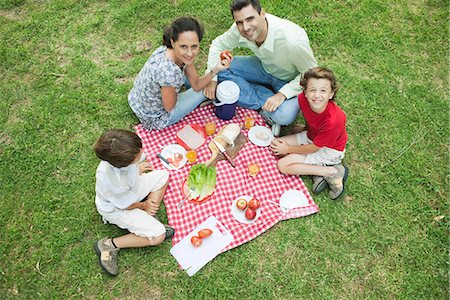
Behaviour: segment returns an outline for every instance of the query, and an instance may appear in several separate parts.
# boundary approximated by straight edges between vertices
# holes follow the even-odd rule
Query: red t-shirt
[[[348,138],[346,131],[346,116],[342,109],[333,101],[329,101],[325,110],[325,111],[319,114],[313,111],[312,110],[303,92],[298,97],[299,106],[303,113],[303,115],[307,124],[307,135],[310,140],[312,140],[315,145],[319,147],[328,147],[342,152],[345,148]]]

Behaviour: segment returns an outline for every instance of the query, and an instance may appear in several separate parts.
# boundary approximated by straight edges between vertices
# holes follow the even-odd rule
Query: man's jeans
[[[234,81],[240,88],[240,96],[238,102],[238,106],[254,110],[260,109],[269,97],[273,96],[279,89],[288,82],[279,79],[267,73],[264,69],[259,59],[254,56],[238,56],[234,57],[230,68],[219,73],[218,77],[220,82],[226,80]],[[264,111],[262,112],[275,122],[281,125],[289,125],[294,121],[298,114],[299,108],[297,96],[285,100],[277,110],[271,113]]]

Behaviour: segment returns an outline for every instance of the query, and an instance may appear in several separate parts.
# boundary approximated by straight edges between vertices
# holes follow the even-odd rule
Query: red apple
[[[245,212],[245,217],[249,220],[253,220],[256,216],[256,211],[250,208],[248,208]]]
[[[244,210],[247,206],[247,201],[245,199],[241,198],[237,200],[236,203],[236,207],[241,210]]]
[[[252,199],[248,204],[248,207],[253,210],[257,210],[260,206],[260,202],[256,199]]]

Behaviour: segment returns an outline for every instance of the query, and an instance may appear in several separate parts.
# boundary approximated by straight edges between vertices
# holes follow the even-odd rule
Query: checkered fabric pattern
[[[237,167],[233,168],[226,159],[216,163],[217,181],[215,192],[209,201],[199,204],[186,201],[180,209],[178,205],[183,198],[182,187],[183,181],[187,178],[191,165],[187,164],[179,170],[170,170],[170,183],[164,198],[164,202],[169,224],[175,228],[174,245],[212,214],[233,234],[234,240],[222,252],[238,246],[258,236],[281,220],[306,216],[318,212],[319,208],[314,202],[305,185],[299,176],[290,176],[281,174],[276,167],[277,160],[268,147],[259,147],[248,141],[234,159]],[[264,121],[257,112],[238,107],[232,120],[226,121],[217,118],[214,113],[214,105],[208,105],[196,109],[179,122],[163,130],[157,131],[148,131],[140,124],[135,127],[137,134],[141,137],[148,161],[152,163],[155,169],[160,169],[164,168],[161,162],[156,155],[166,145],[175,143],[177,132],[187,124],[198,124],[203,125],[209,120],[214,120],[217,125],[217,132],[224,125],[231,123],[244,124],[245,116],[254,116],[257,125],[267,126]],[[243,195],[248,195],[261,201],[261,215],[253,224],[243,224],[236,221],[231,212],[231,205],[236,198]],[[278,203],[282,193],[290,189],[296,189],[302,191],[306,196],[309,202],[309,206],[295,209],[283,214],[278,206],[265,200],[271,200]],[[197,151],[197,163],[205,162],[212,156],[208,145],[212,138],[208,136],[206,142]],[[262,168],[256,177],[249,176],[247,166],[250,161],[258,161]],[[245,128],[241,131],[247,136],[248,132]]]

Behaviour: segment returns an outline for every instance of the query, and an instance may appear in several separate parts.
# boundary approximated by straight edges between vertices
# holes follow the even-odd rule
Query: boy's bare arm
[[[282,139],[274,139],[271,144],[270,147],[272,151],[275,155],[285,155],[291,153],[302,154],[306,154],[313,153],[319,150],[321,148],[313,144],[301,145],[291,145],[287,142]]]

